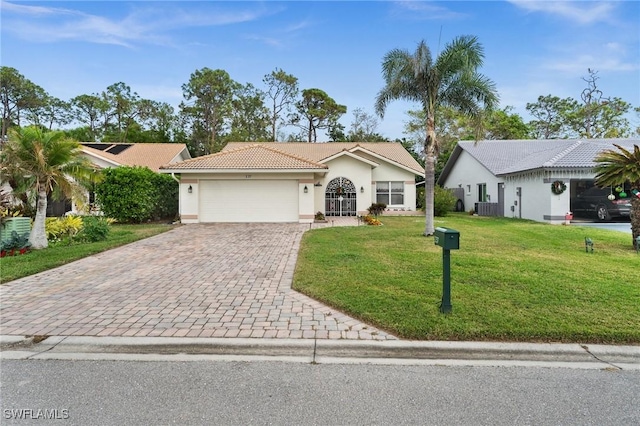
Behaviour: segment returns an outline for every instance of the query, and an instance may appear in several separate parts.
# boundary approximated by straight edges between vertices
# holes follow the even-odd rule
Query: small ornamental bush
[[[449,190],[436,185],[434,193],[434,216],[445,216],[449,213],[453,211],[455,207],[456,199],[452,192]]]
[[[383,224],[376,218],[370,215],[367,215],[363,217],[363,221],[368,225],[377,226],[379,226]]]
[[[319,211],[315,214],[314,219],[320,221],[325,220],[325,215],[321,212]]]
[[[377,216],[382,214],[386,208],[388,206],[384,203],[374,203],[367,209],[369,213],[369,214],[374,216],[377,217]]]
[[[20,235],[17,231],[13,230],[9,238],[0,242],[0,253],[3,258],[6,254],[11,256],[17,253],[26,253],[30,249],[31,245],[29,241],[29,232],[25,232],[24,234]]]
[[[45,219],[45,229],[48,241],[53,242],[58,242],[66,238],[72,239],[82,230],[83,224],[82,217],[70,215],[72,216],[58,217],[50,217]]]
[[[82,241],[91,242],[103,241],[107,238],[110,232],[110,225],[109,220],[101,217],[91,216],[84,216],[83,221],[84,225],[79,237]]]

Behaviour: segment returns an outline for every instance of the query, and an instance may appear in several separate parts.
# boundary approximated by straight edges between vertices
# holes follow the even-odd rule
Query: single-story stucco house
[[[109,143],[83,142],[81,146],[81,155],[89,159],[97,169],[103,169],[124,166],[134,166],[147,167],[155,172],[159,171],[160,166],[186,160],[192,158],[185,144],[175,143]],[[76,203],[69,199],[57,201],[51,198],[48,203],[47,210],[47,216],[61,216],[67,213],[79,211]],[[94,194],[89,191],[86,195],[91,204],[94,200]]]
[[[186,160],[192,158],[185,144],[177,143],[112,143],[84,142],[80,143],[81,155],[89,159],[96,169],[103,169],[124,166],[132,166],[147,167],[154,172],[158,172],[161,166]],[[75,201],[70,199],[56,200],[50,195],[47,205],[47,216],[62,216],[69,213],[77,213],[79,209]],[[91,204],[94,199],[94,194],[88,190],[85,195]],[[11,194],[11,188],[6,182],[1,189]]]
[[[423,169],[400,143],[289,143],[279,142],[251,143],[237,142],[228,144],[221,152],[176,163],[162,166],[160,172],[180,175],[180,215],[182,223],[233,222],[287,222],[312,223],[317,211],[327,216],[353,216],[366,214],[369,206],[376,202],[386,203],[389,209],[411,211],[416,210],[415,176],[423,176]]]
[[[437,182],[441,186],[452,189],[463,199],[459,200],[467,211],[476,208],[491,208],[497,216],[515,217],[550,223],[563,223],[567,214],[571,212],[572,195],[588,181],[593,181],[595,175],[594,160],[599,153],[608,149],[616,150],[613,143],[632,151],[634,145],[640,144],[640,139],[563,139],[559,140],[502,140],[462,141],[458,143],[446,164]]]
[[[96,166],[101,169],[113,167],[126,166],[134,166],[147,167],[157,173],[162,165],[170,164],[186,160],[191,158],[190,154],[185,144],[175,143],[81,143],[81,147],[82,155],[86,157]]]

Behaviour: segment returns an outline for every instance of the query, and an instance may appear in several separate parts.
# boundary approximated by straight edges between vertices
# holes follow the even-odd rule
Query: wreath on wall
[[[566,189],[567,188],[565,183],[561,181],[557,180],[551,184],[551,190],[553,194],[558,195],[562,194]]]

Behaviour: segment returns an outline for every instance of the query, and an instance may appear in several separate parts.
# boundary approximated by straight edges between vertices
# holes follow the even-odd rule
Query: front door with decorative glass
[[[330,181],[326,188],[325,197],[325,216],[354,216],[357,214],[356,205],[356,190],[354,185],[348,178],[339,177]]]

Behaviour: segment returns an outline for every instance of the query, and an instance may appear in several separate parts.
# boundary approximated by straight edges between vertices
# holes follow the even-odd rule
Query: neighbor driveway
[[[589,227],[610,230],[632,234],[630,222],[625,222],[621,221],[617,222],[585,222],[572,221],[571,223],[572,225]]]
[[[368,339],[394,339],[394,337],[345,315],[290,289],[301,236],[310,225],[290,224],[212,224],[180,226],[171,231],[0,286],[0,335],[170,336],[217,337]]]

